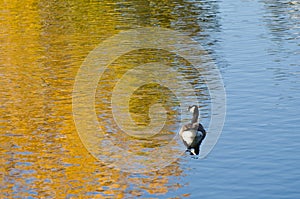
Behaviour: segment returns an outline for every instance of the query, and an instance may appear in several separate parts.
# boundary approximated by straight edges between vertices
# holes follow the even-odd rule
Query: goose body
[[[180,136],[183,142],[187,148],[187,151],[189,151],[191,155],[198,155],[200,151],[200,146],[202,142],[206,135],[206,132],[201,124],[199,123],[198,122],[199,111],[197,106],[193,105],[188,108],[189,111],[193,113],[193,117],[190,123],[183,125],[179,133]]]
[[[187,146],[188,144],[188,146],[192,144],[192,143],[195,138],[196,132],[189,130],[185,131],[184,131],[182,135],[182,138],[185,142]]]

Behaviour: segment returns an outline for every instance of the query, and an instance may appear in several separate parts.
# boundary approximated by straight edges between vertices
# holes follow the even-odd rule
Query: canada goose
[[[202,125],[199,123],[198,122],[199,111],[197,106],[195,105],[191,106],[189,106],[188,109],[189,112],[193,113],[193,117],[192,118],[191,123],[190,123],[183,125],[179,133],[180,137],[187,148],[187,151],[190,152],[191,155],[198,155],[199,153],[199,149],[202,142],[206,135],[206,132]]]

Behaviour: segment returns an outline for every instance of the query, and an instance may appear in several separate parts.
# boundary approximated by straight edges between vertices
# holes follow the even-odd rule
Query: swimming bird
[[[179,135],[183,142],[187,148],[187,151],[190,152],[191,155],[198,155],[200,150],[200,146],[206,135],[206,132],[201,123],[198,123],[199,111],[198,106],[194,105],[193,106],[189,106],[188,109],[189,112],[193,113],[193,117],[192,118],[191,123],[186,123],[188,124],[183,125],[179,133]]]

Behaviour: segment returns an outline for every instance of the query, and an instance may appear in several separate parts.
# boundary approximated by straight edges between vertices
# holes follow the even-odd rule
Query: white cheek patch
[[[194,113],[195,107],[194,105],[190,110],[191,113]]]

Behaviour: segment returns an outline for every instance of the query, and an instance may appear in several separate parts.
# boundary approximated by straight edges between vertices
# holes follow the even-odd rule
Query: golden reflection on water
[[[152,194],[164,194],[183,185],[170,184],[168,176],[180,176],[182,171],[176,162],[156,172],[152,172],[138,177],[133,177],[129,174],[107,167],[92,157],[83,146],[76,131],[72,116],[72,92],[75,76],[81,64],[89,52],[103,40],[117,33],[123,29],[133,28],[140,25],[158,24],[168,28],[172,20],[176,21],[177,15],[172,16],[172,3],[154,3],[162,6],[150,5],[151,9],[147,9],[142,1],[133,1],[137,16],[133,16],[129,5],[123,5],[109,1],[92,2],[62,1],[39,1],[35,0],[19,1],[1,1],[0,35],[1,47],[0,65],[1,89],[1,125],[0,172],[1,198],[18,196],[22,198],[29,196],[41,198],[76,198],[80,196],[84,197],[99,198],[103,197],[120,198],[141,195],[145,192]],[[136,98],[131,103],[133,119],[140,125],[148,124],[149,119],[147,114],[137,114],[141,111],[147,112],[150,104],[156,100],[164,100],[168,115],[168,122],[174,124],[175,119],[173,107],[179,105],[175,98],[170,94],[163,95],[155,92],[140,101]],[[149,85],[136,91],[135,95],[140,96],[144,91],[156,89],[169,93],[165,88],[159,88],[155,85]],[[124,68],[124,60],[115,61],[115,66],[121,63],[124,71],[134,63],[125,57],[126,63]],[[105,96],[106,87],[99,85],[97,92],[97,98]],[[106,103],[98,103],[96,107],[98,112],[103,111],[109,108]],[[137,56],[133,62],[142,62],[152,57]],[[163,13],[168,17],[155,17],[148,21],[149,15]],[[164,144],[158,140],[152,147]],[[142,111],[137,104],[142,104],[146,105]],[[190,28],[198,27],[190,21]],[[132,150],[143,145],[133,145]],[[171,130],[175,132],[176,124]]]

